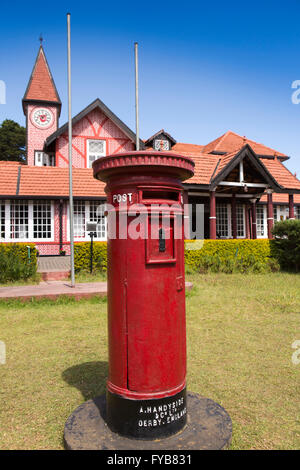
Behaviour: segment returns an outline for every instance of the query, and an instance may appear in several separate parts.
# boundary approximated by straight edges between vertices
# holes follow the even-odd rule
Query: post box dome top
[[[195,163],[190,158],[177,154],[169,152],[153,151],[133,151],[130,152],[115,154],[100,158],[93,163],[93,173],[95,178],[105,182],[112,176],[132,173],[139,174],[148,174],[160,172],[160,173],[175,177],[183,181],[193,176]]]

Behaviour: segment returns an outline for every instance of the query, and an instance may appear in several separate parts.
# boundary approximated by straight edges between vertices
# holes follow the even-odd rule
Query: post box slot
[[[143,190],[142,195],[142,200],[169,200],[178,202],[180,193],[175,191],[161,190],[160,191],[154,190]]]
[[[165,252],[166,248],[165,235],[164,229],[162,228],[160,228],[159,231],[159,252]]]

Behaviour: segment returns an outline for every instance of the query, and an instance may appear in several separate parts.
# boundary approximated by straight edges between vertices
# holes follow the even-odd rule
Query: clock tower
[[[44,152],[44,143],[48,136],[49,136],[58,129],[58,120],[61,109],[61,102],[41,43],[41,45],[22,101],[24,113],[26,117],[27,141],[27,164],[42,166],[55,165],[55,155],[54,154]]]

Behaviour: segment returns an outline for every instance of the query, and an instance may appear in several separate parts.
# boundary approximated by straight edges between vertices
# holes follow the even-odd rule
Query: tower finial
[[[42,46],[43,40],[44,40],[41,32],[40,35],[39,39],[40,43],[41,47]]]

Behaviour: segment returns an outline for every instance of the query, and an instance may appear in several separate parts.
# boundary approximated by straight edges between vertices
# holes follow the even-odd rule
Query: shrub
[[[207,270],[229,272],[244,272],[252,270],[261,270],[261,265],[266,266],[271,256],[271,244],[269,239],[253,240],[234,239],[230,240],[204,240],[198,249],[199,241],[195,240],[185,242],[185,264],[200,272]]]
[[[34,244],[16,243],[14,244],[10,243],[0,245],[0,282],[4,283],[21,279],[25,280],[35,275],[37,270],[37,265],[36,250]],[[28,257],[28,246],[30,246],[30,260]]]
[[[274,237],[273,244],[273,254],[278,260],[282,269],[288,270],[299,271],[300,269],[300,220],[295,220],[290,219],[282,221],[276,222],[273,228],[272,232]]]
[[[192,273],[196,272],[205,273],[209,271],[230,273],[239,272],[255,272],[276,271],[279,267],[275,259],[272,258],[272,241],[267,239],[259,240],[202,240],[185,241],[185,264],[187,273]],[[74,251],[76,273],[82,270],[89,270],[90,264],[90,242],[80,242],[75,244]],[[107,242],[94,242],[94,270],[107,271]]]
[[[76,272],[82,271],[88,271],[90,267],[90,242],[80,242],[74,244],[74,263]],[[107,242],[93,242],[93,267],[95,270],[99,270],[103,272],[107,270]]]

